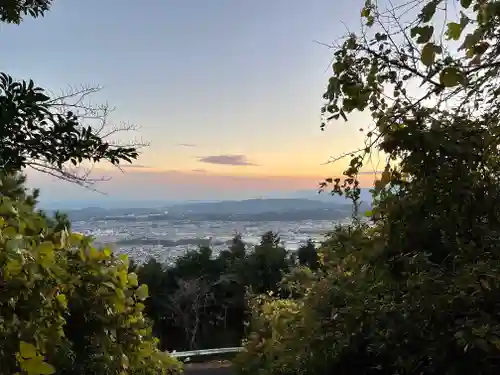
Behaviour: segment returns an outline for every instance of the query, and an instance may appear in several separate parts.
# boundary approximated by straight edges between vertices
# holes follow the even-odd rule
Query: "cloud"
[[[179,143],[178,146],[187,147],[196,147],[196,145],[195,144],[187,143]]]
[[[150,169],[152,168],[146,165],[136,164],[126,164],[124,165],[120,165],[120,168],[125,169]]]
[[[380,174],[384,172],[382,171],[375,170],[373,171],[361,171],[357,173],[360,175],[371,175]]]
[[[258,164],[253,163],[249,161],[245,155],[239,154],[226,154],[224,155],[214,155],[202,157],[201,156],[198,160],[203,163],[216,164],[222,165],[245,166],[258,166]]]
[[[204,173],[208,172],[204,169],[203,169],[197,168],[199,169],[193,169],[190,171],[197,173]]]

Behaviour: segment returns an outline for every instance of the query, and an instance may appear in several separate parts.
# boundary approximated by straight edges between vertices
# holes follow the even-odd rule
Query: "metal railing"
[[[174,351],[169,353],[172,356],[178,358],[188,358],[194,356],[204,356],[222,354],[232,353],[236,353],[244,351],[244,347],[229,347],[227,348],[218,348],[212,349],[198,350],[179,352]]]

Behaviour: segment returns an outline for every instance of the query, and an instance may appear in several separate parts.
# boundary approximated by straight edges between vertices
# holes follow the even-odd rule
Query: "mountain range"
[[[95,199],[89,200],[41,200],[39,205],[42,209],[50,211],[57,210],[67,211],[82,210],[89,208],[93,209],[97,208],[119,210],[123,209],[127,210],[132,208],[137,210],[146,209],[171,207],[177,205],[203,203],[217,203],[221,202],[220,200],[214,201],[200,200],[194,201],[167,199],[134,199],[110,196],[101,196]],[[316,190],[298,190],[300,191],[285,192],[281,191],[265,193],[257,198],[262,199],[302,199],[318,201],[329,203],[343,204],[350,203],[344,197],[334,196],[326,192],[320,193]],[[363,188],[361,191],[361,202],[368,204],[371,202],[371,194],[368,189]],[[238,202],[235,200],[227,199],[222,202]],[[258,197],[249,197],[250,200]],[[245,198],[239,201],[247,199]]]
[[[202,221],[208,220],[233,221],[287,221],[310,220],[336,220],[349,216],[352,211],[352,205],[345,199],[333,199],[329,201],[295,198],[269,198],[260,198],[236,201],[202,202],[190,202],[174,204],[165,204],[152,207],[105,208],[101,207],[88,207],[80,209],[66,210],[72,221],[87,221],[114,220],[126,222],[142,220],[152,221],[169,220],[179,220]],[[361,205],[366,209],[369,205]]]

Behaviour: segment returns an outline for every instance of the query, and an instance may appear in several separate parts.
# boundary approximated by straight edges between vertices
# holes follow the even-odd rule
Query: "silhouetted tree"
[[[317,250],[313,241],[309,239],[306,244],[300,246],[297,251],[297,255],[300,266],[301,265],[309,267],[312,270],[316,270],[319,265],[318,260],[319,262]]]

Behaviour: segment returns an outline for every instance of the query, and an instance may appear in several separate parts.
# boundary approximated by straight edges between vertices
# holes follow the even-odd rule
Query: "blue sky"
[[[128,169],[127,176],[115,176],[116,171],[104,171],[115,177],[100,189],[138,198],[142,194],[132,182],[170,186],[167,194],[157,187],[154,198],[166,198],[180,194],[195,181],[212,181],[213,189],[240,190],[250,184],[252,193],[275,189],[315,188],[319,178],[339,173],[343,166],[321,166],[327,158],[355,148],[361,140],[358,130],[368,119],[360,115],[321,132],[319,128],[321,97],[327,81],[332,52],[313,41],[330,42],[347,32],[343,23],[357,31],[362,1],[318,0],[177,0],[120,0],[56,1],[44,19],[27,20],[19,26],[0,25],[0,44],[3,70],[18,78],[33,78],[37,84],[55,90],[64,89],[71,85],[97,83],[105,88],[91,98],[93,102],[108,101],[116,108],[111,120],[141,124],[140,136],[152,143],[137,163],[147,168]],[[69,198],[86,194],[80,188],[64,185],[30,173],[31,180],[42,187],[42,194]]]

